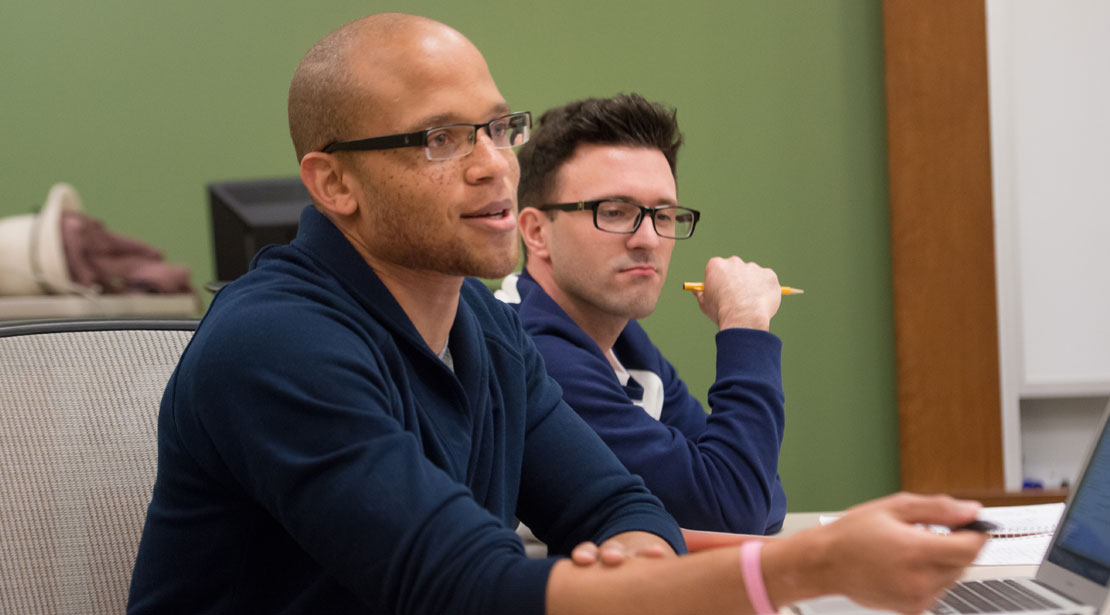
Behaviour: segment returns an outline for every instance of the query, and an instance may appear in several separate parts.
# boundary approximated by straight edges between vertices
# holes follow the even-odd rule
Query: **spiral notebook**
[[[1057,503],[1019,506],[985,507],[980,511],[979,518],[994,523],[998,528],[990,532],[991,538],[1002,538],[1023,537],[1041,534],[1053,534],[1064,510],[1064,503]]]

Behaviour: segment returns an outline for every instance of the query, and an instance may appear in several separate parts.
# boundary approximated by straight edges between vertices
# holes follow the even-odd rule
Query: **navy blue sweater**
[[[632,472],[641,476],[683,528],[758,534],[777,532],[786,514],[786,498],[777,473],[778,460],[784,429],[784,399],[781,374],[781,341],[771,333],[752,329],[727,329],[716,334],[716,378],[707,395],[712,411],[708,416],[638,323],[630,320],[612,349],[625,369],[653,372],[663,383],[663,407],[658,421],[632,402],[644,393],[633,383],[623,387],[602,351],[525,271],[516,282],[521,321],[544,357],[550,374],[563,386],[565,400],[587,421]]]
[[[292,244],[263,251],[250,273],[220,290],[168,384],[159,416],[157,477],[132,581],[129,612],[231,613],[266,612],[345,613],[543,613],[547,577],[555,559],[528,560],[513,529],[519,517],[559,554],[583,540],[600,541],[621,531],[642,530],[660,534],[679,550],[684,549],[676,523],[566,404],[512,310],[495,299],[479,281],[466,281],[449,339],[455,373],[436,357],[369,266],[325,217],[308,207]]]

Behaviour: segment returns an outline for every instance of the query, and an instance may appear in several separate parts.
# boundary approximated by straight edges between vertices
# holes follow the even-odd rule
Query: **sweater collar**
[[[438,361],[437,351],[443,350],[429,348],[408,316],[373,269],[330,219],[310,205],[302,211],[296,238],[293,244],[331,274],[364,309],[397,337],[403,338],[409,343],[424,350]],[[472,320],[468,306],[460,299],[459,305],[452,328],[451,339],[454,340],[460,323]]]
[[[604,352],[550,296],[546,292],[524,269],[515,281],[515,290],[519,295],[519,305],[514,305],[517,309],[526,332],[533,336],[548,335],[565,338],[580,347],[590,350],[608,362]],[[612,350],[621,362],[631,360],[636,363],[634,359],[629,358],[635,354],[631,349],[641,339],[646,339],[646,334],[637,320],[631,318],[618,337]],[[634,364],[625,366],[640,369],[640,365]]]
[[[518,309],[525,329],[530,335],[537,336],[547,334],[554,334],[560,337],[566,337],[576,345],[596,353],[607,361],[603,351],[592,338],[588,336],[555,300],[550,297],[538,282],[524,270],[516,281],[516,289],[520,297]]]

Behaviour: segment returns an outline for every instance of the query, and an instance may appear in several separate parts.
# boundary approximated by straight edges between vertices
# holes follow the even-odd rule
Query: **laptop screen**
[[[1110,419],[1103,423],[1101,433],[1074,494],[1065,517],[1060,524],[1059,533],[1047,560],[1100,585],[1106,585],[1110,578]]]

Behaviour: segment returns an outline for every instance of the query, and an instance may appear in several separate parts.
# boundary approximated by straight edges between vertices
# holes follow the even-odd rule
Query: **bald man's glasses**
[[[529,140],[531,127],[531,113],[520,112],[500,117],[486,123],[476,124],[458,123],[415,132],[331,143],[321,150],[322,152],[382,150],[409,147],[424,147],[427,160],[446,160],[466,156],[474,150],[478,129],[485,129],[496,149],[504,149],[522,145]]]
[[[700,216],[700,211],[678,206],[645,207],[638,204],[618,199],[604,199],[573,203],[547,204],[536,206],[540,211],[577,211],[592,210],[595,229],[606,232],[620,234],[631,234],[637,231],[645,217],[650,217],[655,231],[661,237],[673,239],[685,239],[691,237]]]

